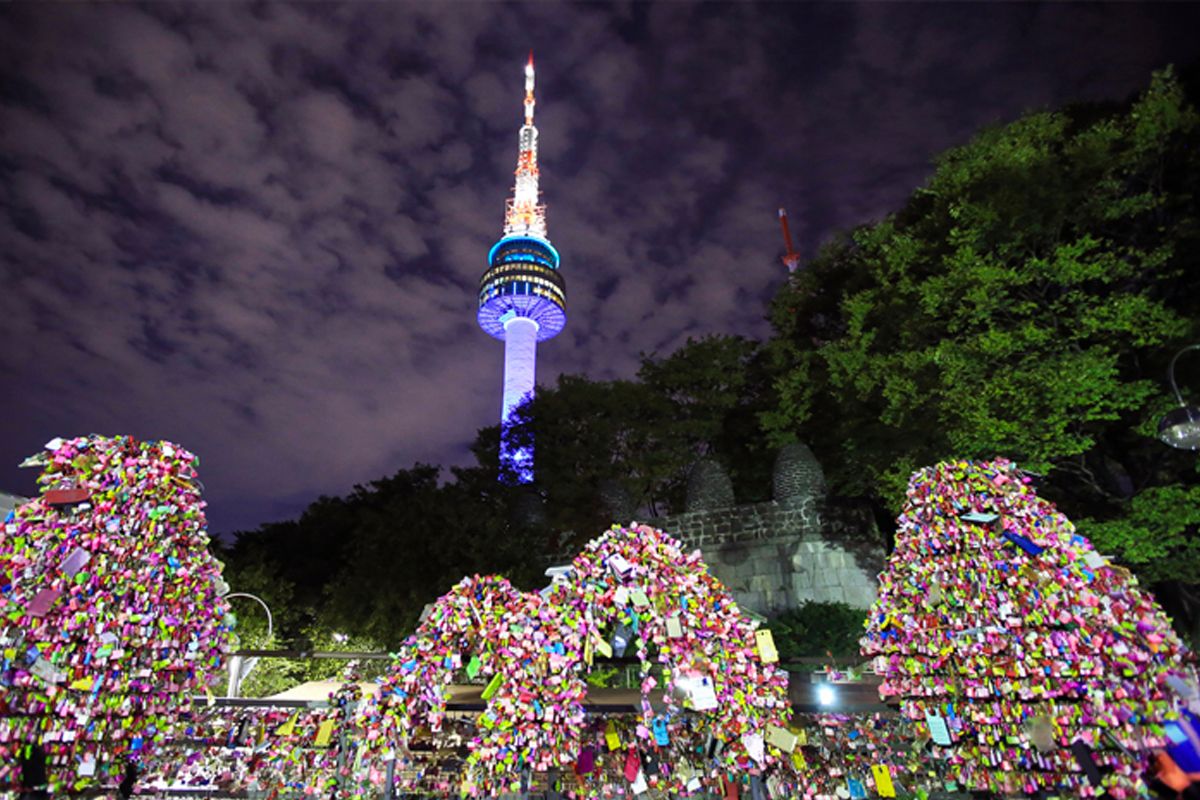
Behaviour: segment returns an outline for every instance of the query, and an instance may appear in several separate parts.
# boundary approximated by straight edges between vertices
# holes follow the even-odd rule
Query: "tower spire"
[[[519,151],[512,198],[507,201],[505,218],[504,235],[532,235],[548,240],[546,229],[545,206],[539,203],[539,173],[537,161],[537,146],[538,132],[534,124],[535,99],[534,95],[535,75],[533,56],[531,51],[524,71],[525,77],[524,123],[519,132]]]

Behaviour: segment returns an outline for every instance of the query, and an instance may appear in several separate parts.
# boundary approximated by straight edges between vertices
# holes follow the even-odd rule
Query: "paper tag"
[[[933,741],[940,746],[950,746],[952,742],[945,720],[938,713],[926,713],[926,721]]]
[[[668,746],[670,743],[666,717],[658,716],[653,721],[652,727],[655,743],[660,746]]]
[[[776,663],[779,659],[770,629],[761,629],[755,632],[756,645],[760,660],[764,663]]]
[[[90,777],[95,775],[97,767],[96,757],[93,754],[89,753],[84,756],[78,768],[78,775],[82,777]]]
[[[486,701],[491,699],[496,694],[502,683],[503,679],[501,674],[497,673],[493,677],[481,695],[481,699]]]
[[[747,752],[757,763],[762,764],[765,759],[765,751],[764,742],[762,736],[756,733],[747,733],[742,736],[742,742]]]
[[[614,722],[610,720],[607,724],[605,734],[606,743],[610,751],[616,751],[620,746],[620,738],[617,732],[616,727]]]
[[[767,729],[767,742],[784,752],[791,753],[795,749],[797,742],[797,736],[788,730],[771,724]]]
[[[28,614],[33,617],[42,617],[46,614],[57,599],[62,595],[60,591],[53,589],[47,588],[39,591],[30,602],[27,608]]]
[[[666,619],[666,627],[667,633],[670,638],[679,638],[683,636],[682,626],[678,615],[674,615]]]
[[[613,555],[608,558],[608,565],[617,578],[623,579],[628,577],[632,571],[632,565],[626,559],[619,555]]]
[[[42,658],[38,658],[34,663],[30,669],[30,673],[40,678],[45,682],[54,684],[62,681],[66,678],[61,672],[57,670],[49,660]]]
[[[711,678],[703,677],[692,694],[692,705],[693,709],[699,711],[712,710],[718,708],[718,703],[713,684]]]
[[[72,577],[78,573],[90,560],[91,556],[90,552],[81,547],[77,547],[72,552],[63,562],[60,568],[64,575],[68,577]]]
[[[644,591],[639,588],[633,588],[629,593],[629,598],[635,607],[642,608],[649,606],[650,604],[649,600]]]
[[[466,673],[469,679],[474,679],[478,674],[482,666],[482,661],[478,655],[473,655],[466,666]]]
[[[627,751],[624,769],[624,773],[627,780],[633,781],[642,775],[640,760],[636,749],[632,747]]]
[[[289,720],[278,727],[275,732],[275,735],[280,736],[289,736],[293,735],[297,721],[298,721],[299,712],[296,712]]]
[[[613,654],[612,648],[607,641],[599,640],[595,644],[595,650],[601,657],[610,658]]]
[[[631,783],[630,788],[633,794],[638,795],[646,792],[648,788],[644,773],[639,770],[635,778]]]
[[[330,719],[325,719],[319,726],[314,742],[314,746],[327,746],[330,742],[332,736],[334,725],[334,720]]]
[[[873,779],[874,779],[876,790],[881,797],[896,797],[896,793],[888,765],[884,764],[878,764],[871,767]]]

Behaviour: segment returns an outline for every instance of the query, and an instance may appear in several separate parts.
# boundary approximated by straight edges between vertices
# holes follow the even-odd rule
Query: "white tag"
[[[764,741],[761,735],[754,733],[747,733],[742,736],[742,742],[748,753],[757,763],[762,764],[765,757]]]
[[[614,555],[608,558],[608,565],[617,577],[623,579],[629,576],[632,570],[632,564],[619,555]]]
[[[713,710],[718,707],[718,703],[711,677],[702,677],[690,686],[690,697],[693,710],[700,711]]]
[[[634,795],[639,795],[647,791],[648,785],[643,771],[639,770],[636,779],[631,784],[631,790]]]
[[[50,661],[46,659],[40,658],[31,666],[30,673],[49,683],[58,683],[64,680],[64,675],[53,667]]]

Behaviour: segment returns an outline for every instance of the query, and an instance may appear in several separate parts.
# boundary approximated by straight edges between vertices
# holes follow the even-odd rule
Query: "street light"
[[[1182,353],[1200,348],[1200,344],[1194,344],[1183,348],[1174,355],[1169,364],[1168,373],[1169,383],[1180,406],[1167,413],[1160,421],[1158,427],[1158,438],[1166,444],[1178,449],[1193,450],[1200,449],[1200,408],[1185,403],[1176,384],[1174,372],[1176,362]]]
[[[817,686],[817,696],[818,704],[822,706],[832,706],[836,700],[836,693],[831,685],[822,683]]]
[[[227,697],[236,698],[241,684],[250,673],[258,661],[257,656],[244,661],[242,656],[233,656],[230,661],[229,668],[230,672],[227,690]],[[253,594],[240,592],[225,595],[226,599],[241,597],[252,599],[259,603],[266,613],[268,626],[267,641],[270,642],[273,634],[273,618],[270,610],[265,601]]]

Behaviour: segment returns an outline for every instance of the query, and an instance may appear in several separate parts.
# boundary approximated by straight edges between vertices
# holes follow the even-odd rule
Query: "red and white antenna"
[[[782,228],[786,248],[786,252],[782,259],[783,263],[787,266],[789,274],[794,273],[798,267],[800,259],[800,255],[794,249],[792,237],[790,231],[786,210],[783,208],[778,208],[778,214]]]
[[[539,173],[537,161],[537,145],[538,131],[534,124],[535,99],[534,95],[535,75],[532,51],[524,70],[525,79],[524,124],[519,131],[519,152],[513,194],[506,204],[504,235],[532,235],[547,240],[545,216],[545,206],[539,202]]]

